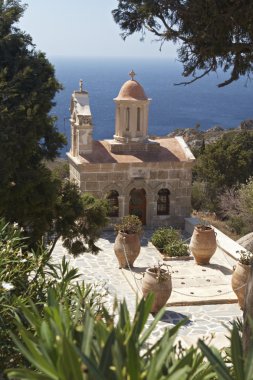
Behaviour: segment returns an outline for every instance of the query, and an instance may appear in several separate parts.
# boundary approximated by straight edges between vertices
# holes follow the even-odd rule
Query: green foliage
[[[246,225],[245,224],[240,215],[237,216],[231,216],[226,220],[227,224],[231,231],[232,231],[238,234],[239,235],[245,235],[251,231],[251,229]]]
[[[179,240],[180,241],[173,241],[170,243],[165,245],[164,249],[163,250],[164,255],[172,257],[176,257],[189,256],[190,254],[188,248],[188,247],[184,242]]]
[[[16,325],[14,319],[14,313],[20,315],[20,303],[26,303],[33,302],[37,307],[38,312],[42,313],[44,304],[47,299],[47,292],[49,287],[53,289],[57,297],[58,302],[62,302],[67,303],[72,315],[74,315],[77,303],[83,311],[86,306],[92,309],[95,314],[101,314],[103,306],[102,302],[103,298],[101,291],[97,292],[95,288],[89,285],[80,284],[76,285],[72,282],[78,279],[77,269],[70,268],[70,267],[64,256],[61,264],[51,263],[49,253],[40,247],[37,251],[31,251],[27,249],[26,242],[28,240],[23,237],[19,229],[0,220],[0,339],[1,343],[0,348],[0,372],[11,366],[19,366],[23,361],[22,357],[19,352],[15,349],[13,342],[10,338],[9,331],[16,332]]]
[[[151,238],[151,241],[154,246],[161,252],[165,255],[171,257],[185,256],[189,256],[188,247],[184,243],[181,237],[181,235],[179,231],[170,227],[171,228],[165,227],[159,227],[153,234]]]
[[[0,150],[0,215],[10,222],[19,224],[29,238],[28,245],[34,249],[41,244],[44,235],[54,235],[53,248],[60,235],[64,240],[64,244],[73,254],[77,254],[88,249],[95,253],[99,250],[94,244],[101,230],[106,224],[107,207],[105,202],[97,200],[90,196],[82,196],[76,185],[64,181],[66,174],[66,168],[59,164],[52,173],[49,169],[49,161],[55,159],[66,141],[64,137],[57,130],[54,117],[49,115],[55,95],[62,87],[55,78],[54,67],[49,63],[44,54],[35,50],[31,37],[21,31],[14,25],[23,14],[24,8],[19,0],[0,1]]]
[[[66,142],[65,137],[57,131],[55,124],[55,118],[49,115],[55,95],[62,87],[55,78],[54,68],[48,61],[43,53],[36,51],[32,42],[31,37],[18,29],[15,24],[23,14],[24,8],[19,0],[8,0],[0,2],[0,135],[0,215],[5,217],[9,222],[18,222],[27,232],[31,237],[31,244],[39,240],[50,224],[52,217],[51,211],[57,196],[58,184],[44,164],[45,159],[51,160],[55,158]]]
[[[250,177],[246,184],[244,184],[240,187],[239,191],[240,213],[241,217],[244,222],[249,228],[250,232],[251,231],[253,230],[253,177]]]
[[[156,248],[162,252],[164,251],[166,245],[170,244],[181,239],[179,231],[176,230],[171,227],[170,228],[166,227],[159,227],[153,234],[151,238],[152,243]]]
[[[193,174],[194,182],[192,199],[194,208],[198,210],[201,209],[218,212],[219,210],[219,198],[226,189],[230,189],[246,182],[253,173],[253,132],[231,132],[224,135],[223,138],[214,143],[207,145],[203,153],[199,155],[193,170]]]
[[[144,39],[146,30],[154,34],[157,40],[162,44],[167,41],[171,41],[180,45],[178,49],[178,58],[182,62],[184,70],[182,75],[186,77],[193,76],[193,80],[181,84],[187,84],[221,68],[226,74],[230,69],[230,75],[228,79],[218,85],[220,87],[227,85],[244,75],[250,76],[252,72],[253,12],[253,2],[240,0],[236,1],[227,0],[221,1],[208,0],[204,2],[200,1],[148,0],[118,0],[118,7],[112,11],[115,22],[119,24],[124,39],[136,32],[141,32]]]
[[[214,202],[211,201],[211,199],[215,199],[216,195],[216,193],[212,186],[213,185],[209,186],[209,183],[202,181],[195,180],[197,181],[193,181],[192,185],[191,202],[193,210],[200,211],[214,211],[216,207],[215,206]]]
[[[66,180],[66,178],[69,178],[69,165],[67,161],[65,160],[61,160],[59,161],[48,161],[47,160],[46,165],[52,172],[52,177],[58,179],[59,179],[62,181]]]
[[[230,344],[229,348],[228,353],[225,357],[221,355],[220,351],[214,348],[209,348],[203,341],[199,341],[198,344],[199,347],[210,363],[217,376],[219,380],[253,380],[253,347],[252,343],[247,355],[243,351],[243,347],[242,340],[239,329],[238,324],[234,323],[231,331]]]
[[[203,153],[199,156],[196,164],[194,168],[194,176],[199,180],[206,181],[208,185],[212,183],[215,189],[219,191],[227,187],[231,187],[239,183],[245,183],[249,177],[253,174],[253,133],[249,132],[231,132],[226,134],[223,138],[212,144],[207,145]]]
[[[49,281],[47,281],[43,270],[48,263],[49,258],[48,253],[40,249],[36,252],[27,250],[25,243],[26,239],[21,236],[20,230],[0,220],[0,286],[1,290],[0,303],[0,339],[1,343],[0,354],[0,371],[10,365],[10,362],[17,363],[20,361],[20,354],[17,353],[9,336],[9,330],[15,329],[13,318],[13,314],[18,308],[21,300],[25,302],[31,299],[36,303],[40,303],[46,300],[45,294]]]
[[[239,234],[244,235],[252,231],[253,227],[253,177],[250,177],[248,181],[244,184],[241,184],[241,186],[227,189],[219,196],[219,207],[222,213],[228,220],[228,225]]]
[[[208,380],[213,372],[209,365],[203,362],[203,357],[192,347],[188,350],[176,350],[174,341],[178,330],[182,323],[164,332],[163,336],[155,343],[147,341],[164,311],[159,312],[149,327],[145,328],[153,300],[153,295],[149,295],[146,300],[142,300],[137,306],[133,319],[131,318],[125,300],[117,306],[118,317],[116,322],[110,314],[105,312],[102,318],[95,317],[93,312],[88,306],[81,319],[79,313],[79,304],[74,316],[67,305],[58,301],[54,291],[49,288],[48,300],[42,317],[33,304],[29,306],[22,306],[22,311],[25,321],[17,316],[17,323],[21,340],[12,334],[14,340],[18,348],[31,364],[33,369],[21,368],[8,370],[7,374],[10,379],[41,379],[104,380],[123,380],[132,379],[155,380],[169,379],[174,380],[178,379],[182,380],[195,379]],[[31,332],[27,331],[27,323]]]
[[[98,253],[99,249],[95,244],[96,240],[100,237],[101,231],[107,224],[108,220],[107,216],[108,212],[108,203],[104,200],[98,199],[87,193],[81,195],[79,188],[73,183],[67,181],[63,183],[62,190],[58,197],[56,211],[56,216],[53,230],[56,235],[54,243],[62,236],[63,244],[74,256],[84,252],[89,251],[93,253]]]
[[[123,217],[121,223],[115,225],[115,229],[118,233],[119,231],[128,234],[136,234],[134,233],[140,234],[142,231],[142,223],[138,216],[134,215],[127,215]]]

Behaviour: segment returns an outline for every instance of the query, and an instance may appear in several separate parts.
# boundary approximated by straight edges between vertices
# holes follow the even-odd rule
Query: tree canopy
[[[218,189],[222,189],[246,182],[251,175],[253,175],[253,133],[244,131],[246,132],[230,132],[224,135],[221,139],[214,143],[207,145],[198,158],[194,170],[194,175],[198,180],[202,180],[211,183]]]
[[[118,7],[112,11],[114,19],[123,31],[122,35],[124,39],[135,32],[141,32],[144,38],[146,29],[154,34],[162,44],[167,41],[171,41],[175,43],[180,43],[178,50],[178,57],[183,65],[183,77],[193,77],[193,79],[180,84],[188,84],[220,68],[225,72],[229,72],[229,78],[217,85],[220,87],[225,86],[245,75],[249,77],[253,70],[253,2],[242,0],[138,0],[118,0]]]
[[[23,14],[24,8],[19,1],[13,0],[0,1],[0,133],[0,214],[10,221],[17,222],[22,226],[34,232],[37,238],[40,233],[48,227],[47,221],[51,212],[51,207],[56,197],[57,183],[50,178],[51,174],[43,164],[43,160],[55,158],[65,143],[65,137],[59,133],[55,125],[55,119],[48,114],[54,104],[53,100],[56,93],[62,87],[55,78],[53,66],[49,63],[44,54],[35,50],[31,37],[17,28],[16,23]]]
[[[84,251],[87,247],[94,252],[98,251],[94,243],[99,235],[100,228],[105,225],[107,208],[104,202],[97,200],[91,196],[84,198],[75,185],[65,182],[52,175],[51,171],[45,165],[46,161],[55,159],[66,142],[65,137],[59,133],[55,124],[55,118],[49,114],[54,104],[55,95],[62,87],[55,77],[54,69],[42,52],[37,52],[30,36],[18,29],[16,25],[25,9],[19,0],[0,0],[0,215],[10,222],[17,222],[29,238],[28,243],[34,247],[42,238],[45,233],[52,233],[56,235],[55,241],[62,236],[69,250],[76,253]]]

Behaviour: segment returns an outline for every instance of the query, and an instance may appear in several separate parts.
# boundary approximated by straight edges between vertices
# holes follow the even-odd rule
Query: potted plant
[[[117,233],[117,235],[114,246],[114,251],[119,263],[119,268],[123,268],[132,267],[135,260],[138,256],[140,252],[140,235],[142,231],[142,224],[140,220],[137,216],[133,215],[128,215],[123,217],[120,224],[115,225],[115,229]]]
[[[171,275],[168,269],[168,266],[163,264],[159,264],[152,267],[146,269],[143,280],[142,285],[142,292],[145,299],[149,293],[154,293],[154,301],[151,310],[152,314],[158,312],[167,302],[171,294],[172,290],[172,286]]]
[[[194,257],[197,264],[200,265],[207,265],[215,252],[217,247],[216,238],[216,234],[212,226],[207,225],[203,224],[199,224],[195,226],[193,234],[190,243],[189,247]]]
[[[253,253],[249,251],[245,251],[243,250],[239,252],[240,254],[239,260],[237,264],[235,265],[233,274],[232,275],[232,287],[238,299],[239,304],[242,310],[244,309],[244,305],[245,295],[246,286],[249,276],[250,271],[250,267],[253,262]]]

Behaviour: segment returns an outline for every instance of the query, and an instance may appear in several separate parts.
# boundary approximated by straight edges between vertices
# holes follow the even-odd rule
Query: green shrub
[[[231,230],[239,235],[244,235],[250,232],[250,228],[249,230],[240,216],[232,216],[228,218],[227,223],[228,226]]]
[[[186,350],[175,344],[176,333],[185,322],[185,319],[172,328],[165,330],[158,342],[152,342],[149,338],[165,310],[160,310],[149,326],[147,323],[154,296],[150,294],[137,305],[135,315],[131,316],[125,301],[120,304],[116,304],[117,318],[105,313],[103,318],[97,318],[89,307],[86,308],[83,318],[79,318],[81,304],[77,303],[74,313],[65,303],[59,303],[57,295],[50,289],[47,303],[44,308],[44,313],[40,314],[34,305],[23,305],[22,310],[24,318],[17,321],[19,329],[19,337],[12,335],[18,348],[31,364],[32,368],[18,368],[7,371],[8,379],[57,380],[129,380],[140,379],[147,380],[178,379],[182,380],[195,379],[207,380],[214,377],[213,369],[203,359],[203,354],[192,347]],[[28,332],[26,326],[30,327]]]
[[[115,225],[115,229],[118,233],[119,231],[128,234],[132,234],[136,233],[140,234],[142,231],[142,223],[138,216],[134,215],[127,215],[123,217],[121,223]]]
[[[132,379],[155,380],[170,379],[190,380],[226,379],[230,380],[241,379],[252,379],[253,350],[251,348],[248,353],[243,352],[242,339],[238,323],[233,323],[230,333],[229,347],[221,352],[213,347],[209,348],[206,342],[200,339],[198,343],[198,349],[192,346],[187,349],[175,344],[176,333],[184,321],[170,329],[165,330],[160,339],[153,343],[149,338],[163,314],[164,310],[160,311],[147,328],[146,324],[152,304],[153,295],[149,295],[137,305],[135,316],[131,318],[125,301],[115,305],[118,317],[114,319],[107,311],[101,319],[96,316],[88,305],[83,312],[78,301],[74,311],[65,303],[60,303],[57,295],[53,289],[49,289],[48,298],[42,315],[34,304],[21,306],[23,318],[17,318],[19,337],[12,335],[18,349],[27,359],[32,368],[21,367],[7,370],[8,379],[56,380],[123,380]]]
[[[165,246],[163,251],[164,255],[171,257],[176,257],[189,256],[190,254],[188,250],[188,246],[182,241],[178,240],[180,241],[174,241],[170,243]]]
[[[170,227],[171,228],[165,227],[159,227],[153,234],[151,238],[152,243],[156,248],[162,252],[165,248],[165,246],[173,242],[178,241],[181,239],[179,231],[176,230]]]
[[[191,202],[193,210],[200,211],[216,211],[216,203],[212,200],[214,199],[216,195],[215,190],[213,190],[211,185],[203,181],[194,181],[192,184]]]
[[[100,294],[91,286],[82,284],[78,285],[73,284],[72,281],[78,278],[78,270],[70,267],[64,256],[61,264],[50,264],[50,253],[41,247],[35,251],[29,251],[26,245],[27,240],[22,235],[19,229],[10,224],[6,224],[4,220],[0,218],[0,343],[0,373],[11,366],[19,366],[25,363],[19,351],[16,348],[9,334],[10,331],[16,333],[16,325],[14,315],[16,313],[20,315],[20,304],[32,302],[37,306],[39,312],[42,312],[44,303],[46,302],[48,289],[53,287],[57,295],[58,302],[67,302],[71,308],[78,302],[83,307],[93,305],[97,312],[102,306]]]

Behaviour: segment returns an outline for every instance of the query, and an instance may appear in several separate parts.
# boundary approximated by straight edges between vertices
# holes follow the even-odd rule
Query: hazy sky
[[[23,0],[22,2],[29,5],[20,23],[20,27],[31,35],[36,46],[49,56],[71,56],[116,57],[174,57],[176,49],[172,44],[165,44],[161,53],[159,50],[160,43],[155,41],[155,37],[149,34],[144,42],[140,42],[140,35],[138,34],[130,37],[124,42],[120,36],[120,30],[113,20],[111,12],[117,5],[117,0]]]

